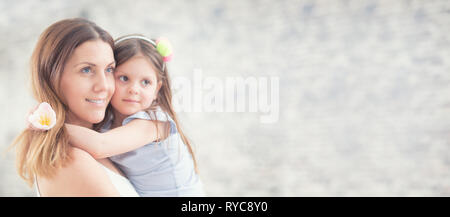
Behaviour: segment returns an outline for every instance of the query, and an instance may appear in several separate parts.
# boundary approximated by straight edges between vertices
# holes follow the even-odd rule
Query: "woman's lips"
[[[97,106],[104,106],[106,104],[106,100],[104,99],[86,99],[88,98],[84,99],[91,104]]]

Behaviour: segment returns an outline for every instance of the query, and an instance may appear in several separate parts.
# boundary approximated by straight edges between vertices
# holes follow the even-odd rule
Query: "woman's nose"
[[[96,81],[95,79],[94,90],[95,92],[99,92],[108,90],[109,87],[108,80],[104,73],[98,73],[98,76],[95,77]]]

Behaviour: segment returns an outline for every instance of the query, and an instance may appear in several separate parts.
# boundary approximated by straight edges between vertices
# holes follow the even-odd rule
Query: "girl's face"
[[[67,122],[70,123],[91,128],[93,123],[98,123],[104,119],[105,111],[114,91],[114,73],[115,62],[113,52],[111,46],[101,40],[95,40],[93,41],[87,41],[78,46],[64,67],[60,83],[60,88],[65,102],[69,108]]]
[[[121,114],[126,116],[134,114],[134,113],[148,109],[156,98],[162,83],[157,81],[156,72],[151,62],[145,57],[141,55],[138,55],[131,58],[116,68],[114,75],[115,79],[115,85],[116,89],[112,98],[111,103],[114,109]]]

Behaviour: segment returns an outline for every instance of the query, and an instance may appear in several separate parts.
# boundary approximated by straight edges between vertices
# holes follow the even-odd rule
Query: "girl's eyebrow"
[[[141,78],[152,81],[153,79],[153,77],[151,76],[144,76]]]

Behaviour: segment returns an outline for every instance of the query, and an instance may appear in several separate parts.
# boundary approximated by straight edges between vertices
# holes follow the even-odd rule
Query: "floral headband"
[[[148,42],[152,44],[163,58],[163,62],[164,62],[162,70],[164,71],[166,63],[167,62],[171,61],[171,60],[173,56],[172,46],[168,39],[164,38],[159,38],[156,42],[148,38],[142,36],[136,35],[131,35],[122,38],[116,41],[115,44],[117,44],[125,40],[132,39],[140,39]]]

